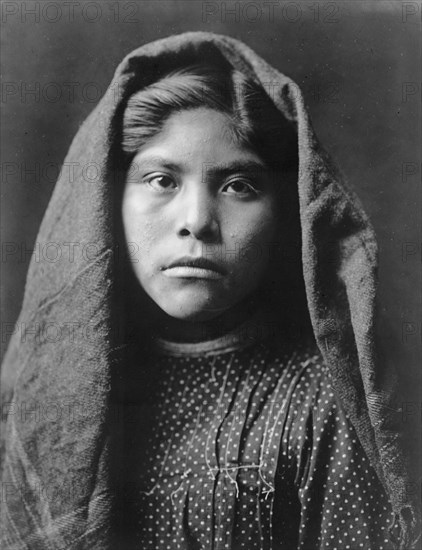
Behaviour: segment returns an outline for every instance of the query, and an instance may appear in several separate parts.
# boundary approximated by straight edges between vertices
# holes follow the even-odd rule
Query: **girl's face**
[[[169,117],[161,131],[139,150],[129,170],[124,190],[122,210],[124,231],[134,272],[144,290],[165,313],[180,320],[207,321],[223,313],[239,303],[257,287],[266,269],[276,232],[276,192],[267,168],[257,155],[240,144],[234,135],[232,123],[225,114],[206,108],[197,108],[176,113]]]

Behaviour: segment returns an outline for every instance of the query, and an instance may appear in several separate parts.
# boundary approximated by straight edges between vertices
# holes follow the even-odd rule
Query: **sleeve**
[[[296,526],[295,547],[302,550],[339,550],[389,550],[393,548],[389,540],[388,529],[393,519],[391,508],[383,488],[363,449],[351,424],[334,394],[326,368],[320,363],[314,363],[304,370],[293,392],[281,448],[282,468],[289,473],[284,477],[290,481],[288,510],[296,510],[296,518],[289,518],[288,523]]]

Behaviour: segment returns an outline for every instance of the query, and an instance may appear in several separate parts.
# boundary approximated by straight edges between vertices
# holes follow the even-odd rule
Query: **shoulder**
[[[309,338],[300,342],[294,341],[286,344],[280,341],[274,342],[272,354],[274,363],[279,367],[281,373],[291,379],[295,387],[294,391],[300,395],[305,395],[299,392],[306,390],[307,395],[311,394],[315,397],[324,390],[328,390],[331,394],[333,390],[331,376],[329,370],[319,349],[314,339]]]
[[[287,346],[278,344],[273,350],[273,360],[278,370],[280,378],[284,379],[284,392],[283,406],[287,415],[287,422],[303,425],[310,421],[315,422],[330,417],[335,413],[336,418],[339,413],[344,421],[345,415],[342,409],[340,400],[336,395],[329,369],[319,349],[314,340],[309,339],[302,342]]]

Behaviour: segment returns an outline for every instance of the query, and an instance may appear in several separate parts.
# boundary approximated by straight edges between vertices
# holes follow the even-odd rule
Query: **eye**
[[[251,195],[259,193],[252,183],[241,179],[237,179],[227,183],[223,189],[224,193],[235,195]]]
[[[168,192],[172,190],[177,188],[177,184],[171,177],[164,174],[155,174],[145,177],[143,181],[154,190],[160,192]]]

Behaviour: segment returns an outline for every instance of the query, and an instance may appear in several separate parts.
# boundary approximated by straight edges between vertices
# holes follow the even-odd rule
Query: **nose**
[[[198,182],[198,185],[193,185],[188,189],[187,185],[180,197],[178,221],[177,224],[177,232],[180,237],[192,237],[202,241],[210,242],[218,240],[220,232],[215,202],[215,198],[202,182]]]

